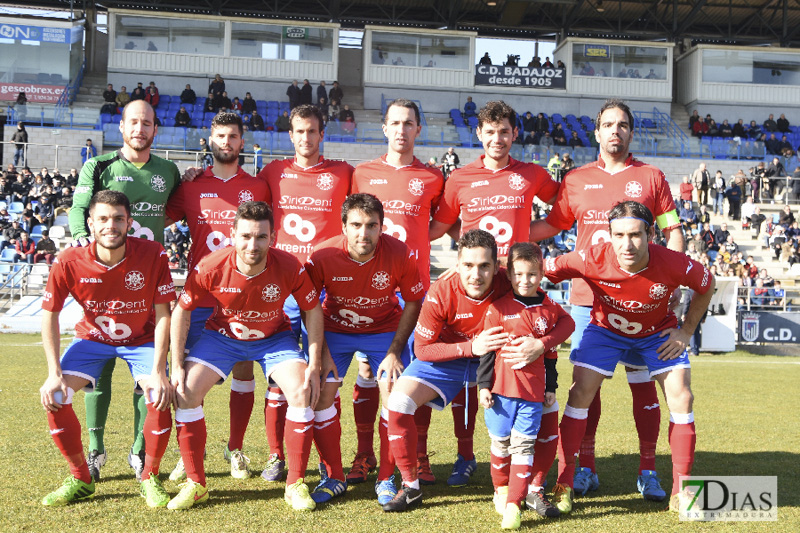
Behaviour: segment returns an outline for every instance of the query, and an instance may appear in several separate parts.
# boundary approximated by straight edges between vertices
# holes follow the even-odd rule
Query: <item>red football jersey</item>
[[[274,247],[290,253],[300,261],[305,262],[317,244],[342,233],[341,207],[351,188],[353,167],[344,162],[328,160],[321,157],[317,165],[307,168],[297,165],[294,159],[276,160],[267,165],[257,176],[268,184],[277,232],[277,239]]]
[[[602,159],[569,172],[560,186],[557,199],[547,219],[549,225],[567,231],[577,220],[577,237],[576,250],[585,249],[595,244],[610,241],[608,222],[608,213],[616,202],[631,200],[641,203],[649,208],[662,231],[680,226],[670,188],[663,173],[656,167],[642,163],[630,156],[625,169],[616,173],[606,171]],[[575,305],[590,306],[593,301],[592,291],[582,279],[573,280],[570,302]]]
[[[300,308],[305,311],[311,310],[318,302],[318,295],[304,267],[290,254],[273,248],[269,249],[266,268],[260,273],[250,278],[236,269],[236,251],[233,246],[212,253],[202,260],[188,278],[179,300],[181,307],[189,311],[197,307],[207,294],[211,294],[215,301],[214,311],[206,323],[206,329],[210,329],[232,338],[247,341],[259,340],[290,329],[290,323],[283,311],[284,302],[290,293],[294,296]]]
[[[706,293],[710,286],[711,274],[707,269],[684,254],[653,244],[649,245],[649,261],[646,268],[635,274],[624,271],[619,265],[611,243],[601,243],[590,248],[547,259],[545,263],[545,274],[554,283],[571,278],[584,278],[595,295],[592,311],[591,323],[628,337],[642,337],[677,326],[677,318],[668,305],[669,297],[678,286],[685,285],[701,294]]]
[[[325,330],[343,333],[380,333],[396,331],[402,311],[396,293],[398,287],[405,301],[417,301],[423,297],[424,292],[414,255],[406,245],[394,238],[382,233],[379,239],[374,256],[362,264],[350,258],[345,235],[340,235],[319,245],[307,263],[307,270],[317,290],[325,289],[325,298],[322,305],[325,318]]]
[[[448,224],[454,224],[460,215],[462,221],[461,233],[474,229],[482,229],[492,234],[497,242],[499,257],[506,257],[511,244],[519,241],[528,242],[533,201],[535,196],[545,203],[554,198],[558,191],[558,183],[552,180],[548,172],[539,165],[517,161],[510,157],[507,166],[499,170],[486,169],[483,162],[485,155],[479,159],[453,172],[446,183],[443,200],[433,219]]]
[[[411,164],[399,168],[387,163],[385,155],[380,158],[358,165],[355,170],[353,181],[353,192],[369,193],[374,195],[382,201],[384,208],[384,232],[406,243],[415,254],[421,279],[426,290],[430,285],[430,251],[429,228],[431,215],[438,209],[444,186],[444,179],[441,171],[427,167],[416,158]]]
[[[45,311],[60,312],[66,298],[70,293],[84,309],[84,316],[76,326],[76,337],[111,345],[139,345],[154,341],[155,315],[154,304],[169,303],[175,300],[175,291],[168,264],[166,252],[160,243],[128,236],[126,242],[125,259],[110,268],[97,261],[95,242],[88,246],[67,248],[58,255],[49,276],[42,307]]]
[[[545,373],[544,358],[557,359],[557,346],[568,337],[556,339],[548,338],[557,323],[563,318],[571,322],[569,315],[561,306],[553,301],[540,290],[544,299],[541,304],[527,306],[514,298],[514,293],[509,293],[492,303],[486,312],[483,329],[501,326],[510,335],[509,340],[519,337],[528,336],[542,339],[548,349],[541,357],[519,369],[514,369],[500,354],[495,358],[493,392],[510,398],[517,398],[533,402],[544,402],[545,384]]]
[[[461,284],[458,274],[433,283],[423,303],[419,319],[415,329],[415,353],[419,359],[430,361],[444,361],[472,357],[472,339],[482,331],[485,312],[493,301],[507,294],[512,289],[505,270],[503,267],[494,277],[492,286],[486,296],[481,300],[475,300],[467,296]]]

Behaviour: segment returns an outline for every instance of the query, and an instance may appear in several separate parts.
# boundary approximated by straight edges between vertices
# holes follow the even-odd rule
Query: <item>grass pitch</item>
[[[283,484],[266,484],[257,474],[249,480],[233,480],[221,455],[227,439],[229,385],[215,387],[204,402],[208,425],[208,485],[212,495],[209,503],[188,511],[149,510],[143,501],[126,459],[132,436],[131,378],[125,365],[118,365],[114,377],[114,394],[106,432],[108,459],[94,500],[56,509],[44,508],[39,499],[59,486],[69,470],[49,435],[46,418],[39,403],[38,389],[46,377],[46,365],[38,335],[0,335],[0,480],[0,531],[239,531],[458,532],[499,530],[500,516],[494,513],[489,468],[489,441],[479,412],[474,446],[480,467],[468,488],[450,489],[445,482],[456,454],[450,411],[434,412],[429,437],[432,467],[439,483],[426,489],[424,506],[403,515],[382,513],[373,491],[374,474],[367,483],[351,487],[346,495],[310,514],[293,513],[283,502]],[[531,512],[523,512],[523,530],[574,531],[744,531],[800,531],[800,394],[800,360],[792,358],[753,355],[737,352],[722,356],[702,356],[692,360],[697,432],[696,475],[778,475],[779,521],[758,523],[684,523],[674,514],[663,511],[665,504],[643,501],[636,490],[638,447],[628,386],[620,373],[603,387],[603,413],[597,437],[597,463],[601,489],[577,500],[572,515],[547,522]],[[268,456],[263,418],[264,379],[257,377],[256,403],[244,447],[254,469],[259,471]],[[352,371],[343,385],[343,454],[347,467],[356,447],[350,399],[354,378]],[[672,482],[667,434],[668,413],[662,398],[663,422],[656,463],[666,491]],[[564,351],[559,361],[560,383],[558,398],[563,410],[572,371]],[[174,439],[163,461],[164,479],[179,457]],[[307,480],[312,489],[318,480],[316,452],[312,451]],[[77,393],[74,406],[83,425],[83,393]],[[174,496],[177,484],[166,481],[165,488]],[[555,482],[555,466],[548,477],[550,488]],[[84,424],[84,445],[89,443]]]

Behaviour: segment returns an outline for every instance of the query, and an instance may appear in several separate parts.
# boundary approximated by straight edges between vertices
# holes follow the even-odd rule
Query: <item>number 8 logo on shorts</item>
[[[486,231],[493,235],[498,243],[503,243],[507,242],[511,239],[513,232],[513,228],[509,223],[501,222],[494,216],[486,216],[481,218],[479,225],[479,229]]]
[[[298,215],[293,213],[284,217],[283,226],[284,231],[289,235],[296,237],[300,242],[309,242],[314,239],[316,233],[316,229],[313,223],[305,220]]]
[[[105,334],[112,340],[122,340],[128,338],[132,333],[131,327],[123,323],[117,323],[113,318],[105,316],[98,316],[95,320],[96,323]]]
[[[608,315],[608,322],[615,328],[628,335],[634,335],[639,333],[642,329],[642,324],[637,322],[630,322],[625,318],[619,315],[612,313]]]

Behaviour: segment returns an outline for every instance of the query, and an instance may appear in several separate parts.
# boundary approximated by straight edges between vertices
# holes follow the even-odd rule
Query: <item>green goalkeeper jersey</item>
[[[163,243],[165,223],[165,208],[168,198],[180,184],[180,174],[176,165],[170,161],[151,154],[149,160],[140,168],[126,159],[119,151],[96,157],[86,162],[81,170],[77,186],[74,192],[73,205],[69,212],[69,225],[73,238],[88,236],[87,220],[89,203],[94,193],[103,190],[113,190],[123,192],[130,200],[133,224],[129,235]]]

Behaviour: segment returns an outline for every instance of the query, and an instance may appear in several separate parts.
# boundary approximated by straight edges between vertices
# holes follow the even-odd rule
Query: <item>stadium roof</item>
[[[787,46],[800,46],[800,0],[143,0],[107,0],[100,2],[74,1],[74,9],[85,9],[94,4],[98,10],[117,8],[231,16],[242,16],[339,23],[345,28],[360,28],[367,24],[477,31],[482,36],[558,40],[570,36],[612,39],[631,39],[676,42],[689,39],[696,43]],[[24,6],[70,9],[70,0],[28,0]]]

